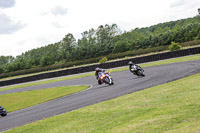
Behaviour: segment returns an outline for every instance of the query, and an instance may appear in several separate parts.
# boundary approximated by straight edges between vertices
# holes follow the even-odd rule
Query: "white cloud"
[[[170,7],[173,8],[184,5],[185,0],[178,0],[170,4]],[[183,3],[183,1],[184,1],[184,2]]]
[[[67,12],[67,8],[64,8],[60,6],[57,6],[51,10],[52,14],[57,15],[65,15]]]
[[[0,0],[0,8],[9,8],[14,6],[15,4],[15,0]]]
[[[58,15],[62,15],[62,16],[67,14],[67,8],[65,8],[61,6],[57,6],[53,8],[48,11],[44,12],[41,13],[42,17],[43,16],[47,15],[52,14],[56,16]]]
[[[15,22],[10,19],[9,16],[8,16],[4,14],[0,14],[0,34],[10,34],[15,32],[20,29],[21,29],[26,25],[19,23],[21,22]]]
[[[0,9],[1,14],[7,15],[7,20],[8,24],[5,20],[1,23],[7,24],[8,29],[9,30],[1,30],[2,27],[0,25],[0,43],[1,41],[0,50],[0,55],[20,55],[22,52],[60,41],[66,34],[71,33],[76,37],[76,39],[81,37],[81,33],[92,28],[96,28],[100,25],[111,24],[116,23],[120,29],[128,31],[137,27],[141,27],[150,26],[159,23],[190,17],[197,15],[198,4],[200,6],[200,0],[170,0],[166,1],[156,0],[91,0],[24,0],[16,0],[15,5],[9,8],[4,8]],[[9,32],[11,34],[5,34]],[[27,25],[24,27],[22,26]]]

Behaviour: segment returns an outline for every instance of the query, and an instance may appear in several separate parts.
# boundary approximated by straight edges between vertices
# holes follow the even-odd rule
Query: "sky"
[[[0,56],[13,56],[15,57],[29,50],[56,43],[62,40],[68,33],[72,33],[76,39],[80,39],[83,32],[92,28],[97,29],[101,25],[110,24],[117,24],[122,31],[129,31],[138,28],[151,26],[160,23],[172,21],[196,16],[200,7],[200,0],[0,0]]]

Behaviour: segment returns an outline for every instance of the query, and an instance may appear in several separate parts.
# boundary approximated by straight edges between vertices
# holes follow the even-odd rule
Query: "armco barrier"
[[[129,59],[122,60],[100,64],[91,65],[82,67],[73,68],[57,71],[46,73],[38,74],[36,75],[19,78],[13,79],[8,80],[0,81],[0,86],[12,85],[13,84],[21,83],[33,81],[50,78],[62,76],[75,74],[87,72],[94,71],[96,67],[100,67],[106,69],[118,67],[124,66],[128,66],[128,62],[131,61],[133,61],[138,64],[147,62],[160,60],[172,58],[184,56],[196,54],[199,54],[200,52],[200,47],[195,47],[197,48],[193,48],[176,51],[172,52],[168,52],[157,54],[150,55],[146,56],[133,58]]]

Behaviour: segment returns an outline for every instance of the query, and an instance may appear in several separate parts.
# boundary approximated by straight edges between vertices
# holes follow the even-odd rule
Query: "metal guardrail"
[[[172,52],[168,52],[157,54],[133,58],[117,61],[104,63],[102,64],[98,64],[81,67],[73,68],[57,71],[46,73],[39,74],[30,76],[13,79],[8,80],[0,81],[0,86],[13,85],[13,84],[22,83],[33,81],[50,78],[62,76],[76,74],[81,73],[94,71],[96,67],[100,67],[106,69],[118,67],[129,65],[128,64],[129,61],[133,61],[138,64],[147,62],[160,60],[172,58],[184,56],[196,54],[199,54],[200,52],[200,47],[195,47],[197,48],[192,48],[176,51]]]

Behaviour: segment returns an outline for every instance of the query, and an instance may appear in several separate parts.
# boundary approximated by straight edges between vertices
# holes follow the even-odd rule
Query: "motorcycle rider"
[[[131,69],[134,64],[132,61],[130,61],[128,62],[129,66],[129,70],[131,71]]]
[[[105,72],[105,70],[101,68],[96,68],[95,70],[95,74],[97,81],[98,79],[98,84],[102,84],[101,79],[99,79],[99,72]]]
[[[144,77],[145,76],[144,71],[144,69],[143,69],[138,65],[132,62],[133,61],[128,61],[130,62],[127,64],[129,64],[129,68],[130,72],[134,74],[135,75]]]
[[[129,63],[129,69],[132,73],[132,69],[131,71],[132,67],[133,66],[141,68],[140,66],[136,64],[131,61],[129,61],[128,65]]]

